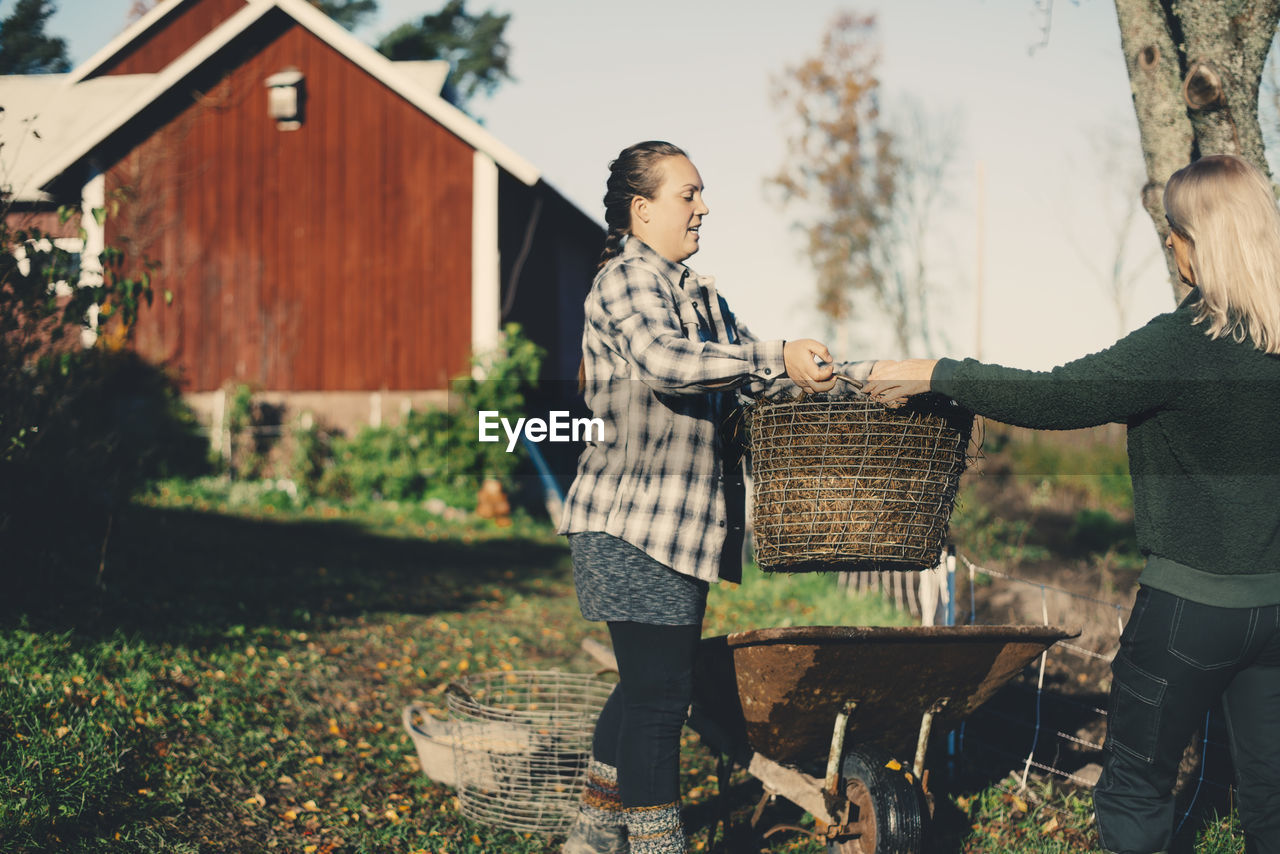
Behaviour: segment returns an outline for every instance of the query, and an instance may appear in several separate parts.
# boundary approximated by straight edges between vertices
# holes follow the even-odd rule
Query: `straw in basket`
[[[919,570],[936,566],[945,539],[972,429],[972,413],[937,395],[922,395],[893,410],[862,396],[816,395],[795,400],[761,401],[750,406],[746,415],[752,458],[754,543],[757,561],[765,570],[785,572]]]
[[[450,685],[447,697],[459,800],[462,815],[487,824],[526,832],[553,833],[565,830],[573,820],[583,786],[595,722],[613,686],[589,675],[544,671],[513,671],[479,674]]]

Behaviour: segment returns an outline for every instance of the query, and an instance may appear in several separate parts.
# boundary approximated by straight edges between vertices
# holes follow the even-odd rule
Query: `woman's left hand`
[[[872,399],[891,407],[899,406],[909,397],[931,391],[931,376],[937,363],[937,359],[909,359],[900,361],[877,361],[863,390]]]
[[[825,345],[813,339],[799,339],[785,342],[783,351],[784,361],[788,377],[805,392],[812,394],[831,390],[836,382],[833,372],[831,353]],[[815,357],[822,362],[815,361]]]

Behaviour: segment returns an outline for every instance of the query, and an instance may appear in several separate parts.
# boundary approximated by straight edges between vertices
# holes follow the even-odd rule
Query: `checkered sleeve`
[[[662,276],[641,264],[621,263],[599,280],[601,316],[597,319],[609,326],[602,331],[606,339],[618,342],[623,357],[636,367],[638,378],[655,391],[678,394],[701,394],[708,391],[731,389],[745,383],[768,380],[785,373],[782,341],[747,341],[731,344],[687,338],[676,305]]]
[[[785,370],[782,374],[766,379],[753,378],[738,388],[739,397],[748,399],[761,397],[778,398],[798,397],[802,394],[801,389],[786,375]],[[836,362],[834,366],[835,373],[849,377],[861,383],[867,380],[877,360],[852,361]],[[740,340],[747,342],[754,342],[759,340],[735,315],[730,314]],[[728,308],[724,305],[723,310],[728,314]]]

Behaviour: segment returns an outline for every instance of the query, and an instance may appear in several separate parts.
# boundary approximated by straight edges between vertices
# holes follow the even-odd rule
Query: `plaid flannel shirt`
[[[583,341],[586,405],[605,424],[604,437],[590,441],[580,456],[576,478],[568,494],[558,533],[605,532],[629,542],[673,570],[708,581],[740,578],[740,547],[744,515],[740,482],[741,464],[719,429],[736,403],[736,392],[752,396],[773,392],[777,383],[787,383],[782,340],[760,341],[741,325],[714,289],[714,279],[667,260],[633,236],[597,275],[586,301]]]

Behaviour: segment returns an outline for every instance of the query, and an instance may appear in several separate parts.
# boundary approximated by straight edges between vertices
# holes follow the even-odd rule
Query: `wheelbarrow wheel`
[[[828,854],[920,854],[923,850],[924,826],[919,795],[909,771],[883,750],[872,747],[862,747],[845,754],[842,765],[842,778],[845,784],[845,795],[850,804],[849,823],[856,834],[828,841]]]

